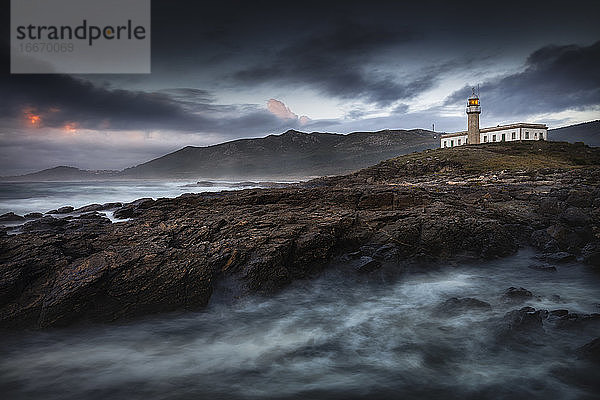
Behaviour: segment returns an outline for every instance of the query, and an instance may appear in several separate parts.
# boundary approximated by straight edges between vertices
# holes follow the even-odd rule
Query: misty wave
[[[204,312],[162,316],[121,325],[100,325],[5,337],[1,346],[0,389],[11,398],[37,397],[54,399],[109,398],[125,399],[224,398],[508,398],[572,399],[595,395],[594,370],[588,362],[577,358],[574,350],[600,335],[599,325],[593,321],[573,329],[559,329],[544,322],[544,332],[529,334],[527,340],[513,340],[501,335],[506,312],[528,305],[540,309],[567,309],[571,312],[598,313],[600,278],[584,266],[573,264],[562,266],[554,273],[529,269],[533,252],[523,251],[516,256],[482,265],[444,267],[431,272],[404,273],[399,276],[382,271],[368,276],[348,276],[343,265],[327,271],[315,280],[298,282],[275,296],[268,298],[256,297],[227,304],[219,293]],[[471,309],[456,313],[440,311],[440,304],[452,297],[472,297],[490,303],[492,309]],[[501,295],[508,286],[524,286],[535,295],[519,304],[508,302]]]
[[[203,181],[198,183],[194,181],[142,180],[129,180],[125,181],[84,181],[62,182],[0,182],[0,215],[10,211],[20,215],[32,212],[45,212],[68,205],[76,208],[96,203],[120,202],[125,203],[147,197],[155,198],[166,197],[173,198],[185,193],[197,193],[211,191],[235,190],[240,188],[261,187],[261,183],[247,182]]]

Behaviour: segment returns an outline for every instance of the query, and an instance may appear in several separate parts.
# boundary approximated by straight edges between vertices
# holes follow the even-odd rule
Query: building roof
[[[523,128],[548,129],[545,124],[524,123],[514,123],[506,125],[501,125],[494,127],[484,128],[480,129],[480,133],[485,133],[508,129]],[[441,138],[445,138],[468,135],[468,131],[457,132],[444,134],[441,135]]]

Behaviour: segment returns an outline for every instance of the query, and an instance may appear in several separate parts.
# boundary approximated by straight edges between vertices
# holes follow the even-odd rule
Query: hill
[[[549,136],[551,140],[558,141],[566,141],[571,143],[578,142],[583,142],[590,146],[600,146],[600,120],[593,121],[550,130],[549,131]]]
[[[365,167],[395,156],[438,146],[438,140],[434,132],[416,129],[414,130],[384,130],[376,132],[356,132],[345,135],[328,133],[306,133],[290,130],[280,135],[270,135],[264,138],[237,140],[206,147],[197,147],[189,146],[151,161],[123,171],[122,176],[130,178],[229,178],[252,177],[269,178],[319,176],[343,173]]]
[[[589,166],[600,167],[600,150],[580,143],[576,144],[570,144],[565,142],[543,141],[523,141],[486,144],[471,146],[459,146],[451,148],[429,150],[419,153],[405,155],[384,161],[374,166],[359,171],[349,176],[371,176],[379,180],[386,179],[392,179],[403,176],[429,176],[440,173],[461,173],[467,175],[506,171],[533,171],[546,169],[553,170],[565,170]]]
[[[6,177],[0,178],[5,181],[66,181],[87,180],[110,179],[114,177],[118,174],[118,171],[96,171],[82,170],[74,167],[66,166],[60,166],[51,168],[36,172],[18,176]]]

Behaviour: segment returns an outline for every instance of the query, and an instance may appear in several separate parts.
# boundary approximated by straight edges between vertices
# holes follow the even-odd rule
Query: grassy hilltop
[[[539,141],[535,142],[510,142],[462,146],[424,151],[401,156],[384,161],[374,166],[355,172],[351,177],[372,177],[379,181],[392,180],[397,177],[433,174],[453,173],[476,174],[497,171],[521,171],[547,169],[555,169],[560,170],[596,166],[600,166],[600,149],[589,147],[581,143],[571,144],[564,142]]]

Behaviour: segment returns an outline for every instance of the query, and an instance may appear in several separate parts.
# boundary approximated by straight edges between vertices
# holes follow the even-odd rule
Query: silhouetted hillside
[[[549,130],[549,139],[555,141],[565,141],[573,143],[576,142],[583,142],[590,146],[600,146],[600,120],[593,121],[565,127]]]
[[[67,181],[86,180],[111,179],[115,177],[120,171],[96,171],[82,170],[74,167],[66,166],[60,166],[51,168],[36,172],[18,176],[6,177],[0,178],[5,181]]]
[[[270,135],[264,138],[237,140],[207,147],[195,147],[189,146],[151,161],[123,171],[123,177],[147,178],[156,177],[198,178],[287,177],[320,176],[347,172],[365,167],[395,156],[438,146],[438,140],[432,131],[418,130],[386,130],[375,132],[357,132],[346,135],[326,133],[305,133],[291,130],[279,135]]]

